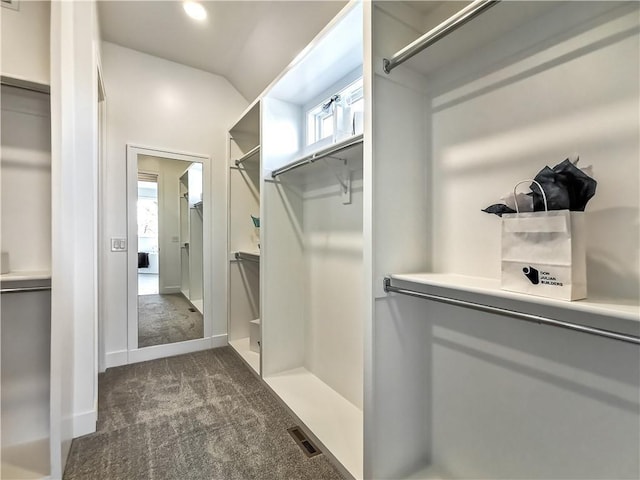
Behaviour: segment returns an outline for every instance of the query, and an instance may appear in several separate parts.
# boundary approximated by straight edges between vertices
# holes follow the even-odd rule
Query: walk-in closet
[[[263,376],[266,382],[331,454],[354,476],[362,477],[363,339],[363,161],[362,132],[354,132],[354,119],[361,119],[357,101],[362,101],[363,23],[362,5],[354,4],[343,13],[318,40],[306,56],[282,75],[263,98],[262,133],[262,156],[264,180],[262,229],[263,249],[262,305],[263,315]]]
[[[38,478],[50,475],[51,389],[51,169],[51,111],[48,87],[3,78],[1,95],[2,99],[1,163],[2,179],[0,203],[2,207],[1,218],[2,273],[0,277],[1,295],[1,330],[2,335],[1,356],[1,438],[2,478]]]
[[[194,162],[185,170],[179,178],[180,210],[180,249],[181,283],[180,290],[184,297],[202,314],[204,310],[203,289],[203,167],[201,163]]]
[[[640,271],[638,262],[639,88],[639,16],[636,2],[479,2],[461,9],[452,3],[424,2],[411,11],[387,1],[374,4],[374,87],[373,278],[376,298],[373,319],[372,438],[369,475],[376,478],[629,478],[638,475],[638,298]],[[591,171],[598,182],[596,194],[586,210],[588,299],[571,302],[508,292],[500,289],[500,218],[480,211],[514,189],[514,184],[570,157]],[[415,29],[421,18],[426,34],[420,38]]]
[[[638,4],[630,2],[480,2],[354,2],[348,5],[258,99],[230,132],[230,225],[231,298],[238,289],[232,275],[242,272],[237,252],[253,247],[247,218],[260,207],[260,309],[247,297],[229,308],[244,315],[230,314],[230,343],[248,342],[250,317],[259,315],[261,320],[260,375],[326,452],[354,478],[487,478],[628,477],[638,473],[638,428],[638,236],[625,233],[638,221]],[[500,218],[482,212],[519,182],[569,157],[597,179],[598,191],[587,211],[588,299],[570,302],[508,292],[500,288]],[[252,203],[240,208],[239,184],[251,186]],[[250,140],[240,147],[237,142],[244,123],[252,124]],[[261,169],[258,183],[244,179],[250,164]],[[244,228],[245,245],[238,241],[236,222]]]
[[[228,342],[256,373],[260,373],[261,330],[260,299],[260,173],[261,157],[260,134],[260,101],[256,101],[243,114],[229,132],[229,215],[228,219],[229,253],[229,303]]]

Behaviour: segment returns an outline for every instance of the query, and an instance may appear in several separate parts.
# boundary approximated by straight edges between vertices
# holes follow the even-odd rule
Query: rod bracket
[[[389,289],[391,285],[391,278],[387,276],[385,276],[383,280],[383,288],[385,293],[390,293],[389,290]]]
[[[383,69],[384,73],[389,74],[390,74],[391,71],[390,66],[391,61],[386,58],[383,58]]]

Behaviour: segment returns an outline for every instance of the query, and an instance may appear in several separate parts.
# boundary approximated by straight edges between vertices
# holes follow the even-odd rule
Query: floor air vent
[[[312,457],[318,455],[322,453],[306,436],[300,427],[296,426],[288,429],[287,430],[298,445],[303,451],[307,457]]]

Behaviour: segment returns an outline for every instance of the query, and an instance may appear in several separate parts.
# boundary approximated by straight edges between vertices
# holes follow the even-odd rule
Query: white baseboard
[[[227,334],[219,334],[211,337],[169,344],[146,347],[130,351],[124,350],[106,353],[106,368],[110,368],[135,363],[199,351],[214,348],[222,347],[228,345]]]
[[[108,352],[106,353],[105,364],[105,369],[109,368],[128,364],[128,354],[127,350],[119,350],[121,351]]]
[[[211,337],[212,341],[212,348],[217,348],[225,346],[229,345],[228,344],[228,335],[226,334],[221,334],[219,335],[215,335]]]
[[[135,363],[151,360],[179,355],[223,346],[227,344],[227,335],[226,334],[206,338],[155,346],[146,347],[139,349],[129,351],[128,364]]]
[[[91,410],[84,412],[80,413],[73,416],[73,438],[75,438],[92,433],[96,431],[97,414],[97,410]]]
[[[171,294],[180,293],[181,291],[180,286],[166,286],[160,288],[159,291],[160,294]]]

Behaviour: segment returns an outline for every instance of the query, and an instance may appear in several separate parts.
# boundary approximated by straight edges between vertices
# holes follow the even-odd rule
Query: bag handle
[[[539,188],[542,194],[545,210],[545,212],[548,212],[548,208],[546,195],[541,185],[536,180],[530,179],[525,179],[515,184],[513,192],[514,196],[514,201],[516,209],[516,213],[518,214],[520,213],[518,208],[516,191],[518,186],[524,183],[526,183],[531,182],[536,184]]]

